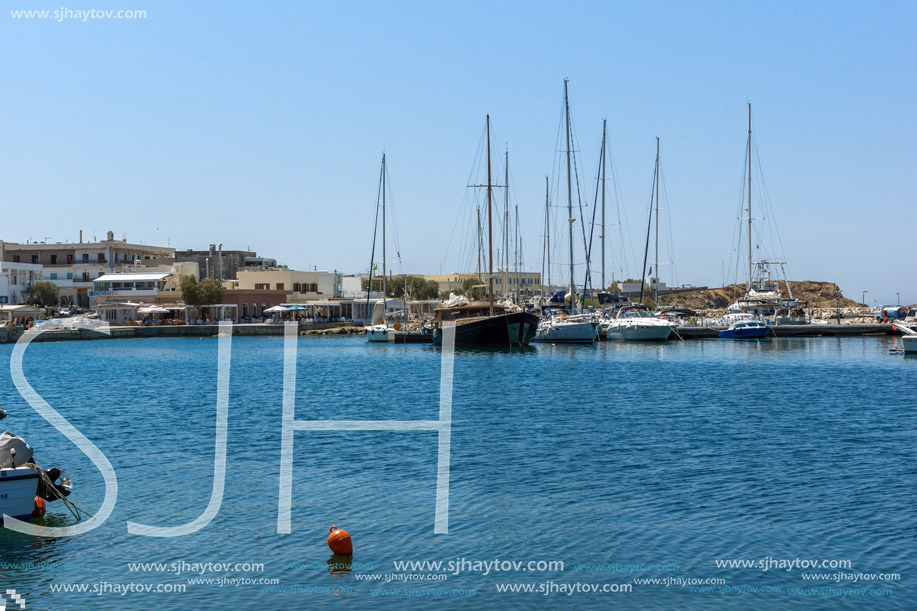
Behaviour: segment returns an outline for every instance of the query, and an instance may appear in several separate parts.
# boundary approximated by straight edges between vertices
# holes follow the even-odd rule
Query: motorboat
[[[755,319],[742,319],[734,322],[726,329],[719,332],[719,337],[727,339],[758,339],[767,337],[771,329],[762,321]]]
[[[574,316],[553,312],[541,320],[536,330],[534,340],[535,342],[554,343],[591,343],[597,340],[597,333],[598,321],[592,314],[582,314]]]
[[[606,336],[607,340],[641,341],[666,341],[674,331],[674,325],[669,321],[659,318],[645,306],[635,305],[618,309],[614,318],[605,322]]]

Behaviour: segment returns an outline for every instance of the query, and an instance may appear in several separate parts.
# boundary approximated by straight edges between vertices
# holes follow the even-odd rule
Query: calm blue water
[[[197,518],[209,501],[213,464],[217,339],[152,339],[34,344],[26,352],[26,373],[39,393],[101,448],[118,472],[118,507],[103,527],[73,539],[38,539],[0,530],[0,563],[62,563],[49,570],[1,569],[0,584],[25,596],[31,609],[352,608],[610,608],[916,608],[917,515],[917,418],[913,390],[917,384],[917,360],[887,352],[895,340],[871,337],[750,342],[700,341],[659,345],[540,346],[524,351],[458,351],[455,358],[449,535],[433,535],[437,457],[436,432],[296,432],[292,535],[276,534],[281,428],[282,338],[233,338],[228,469],[223,507],[211,525],[190,537],[158,539],[128,535],[125,521],[174,526]],[[360,338],[302,338],[298,344],[297,419],[437,419],[440,351],[432,346],[369,346]],[[63,465],[76,485],[72,500],[94,512],[104,496],[102,479],[92,463],[25,403],[11,384],[8,346],[0,346],[0,396],[10,416],[0,427],[27,437],[42,465]],[[396,572],[394,561],[456,561],[563,561],[564,570],[450,572],[446,581],[368,582],[358,577]],[[804,581],[804,569],[717,568],[715,560],[774,559],[850,560],[850,569],[817,569],[822,573],[900,573],[899,581]],[[208,572],[203,578],[280,580],[276,586],[188,584],[189,573],[131,572],[127,563],[264,563],[264,571]],[[350,531],[356,548],[351,572],[328,571],[326,537],[332,523]],[[633,579],[724,579],[730,588],[767,587],[771,592],[697,592],[676,584],[634,584]],[[185,593],[115,593],[113,585],[130,584],[186,584]],[[632,584],[632,592],[564,594],[555,588],[575,584]],[[473,598],[449,594],[406,600],[408,590],[475,590]],[[536,594],[497,593],[497,584],[535,584]],[[72,522],[60,503],[51,505],[47,525]],[[50,584],[88,584],[88,593],[52,593]],[[891,591],[886,597],[862,596],[866,589]],[[604,566],[614,563],[639,566],[613,572]],[[791,595],[788,589],[809,587],[809,595]]]

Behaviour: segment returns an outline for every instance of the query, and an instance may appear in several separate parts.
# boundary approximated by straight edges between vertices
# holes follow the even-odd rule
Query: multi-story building
[[[129,243],[125,240],[115,240],[113,231],[109,231],[105,240],[97,242],[77,242],[65,243],[31,242],[23,243],[0,242],[0,258],[3,262],[42,265],[42,278],[58,286],[61,305],[76,305],[89,308],[89,293],[92,289],[92,282],[100,276],[120,271],[124,264],[134,265],[147,261],[166,258],[172,259],[174,248],[152,246]]]
[[[337,298],[342,296],[343,275],[339,272],[317,271],[301,271],[282,268],[252,270],[240,270],[235,281],[228,288],[242,290],[261,290],[292,291],[289,298],[291,302]]]
[[[495,296],[514,295],[518,294],[525,297],[530,297],[539,293],[541,289],[541,277],[540,273],[510,271],[495,271],[493,282]],[[480,275],[473,273],[454,273],[446,275],[427,275],[423,278],[439,283],[440,291],[446,293],[455,292],[460,289],[467,279],[480,279],[480,284],[487,285],[486,274]]]
[[[42,265],[38,264],[14,262],[8,262],[0,260],[0,305],[15,305],[27,302],[30,287],[42,279]]]
[[[182,262],[196,262],[199,267],[199,279],[210,278],[222,280],[235,280],[239,271],[248,268],[270,268],[277,267],[276,259],[257,256],[256,252],[236,250],[222,250],[222,245],[211,244],[208,250],[184,250],[175,252],[175,260]]]

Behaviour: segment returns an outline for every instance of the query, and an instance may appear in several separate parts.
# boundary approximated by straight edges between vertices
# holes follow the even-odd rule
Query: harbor
[[[0,88],[0,611],[293,610],[352,611],[893,611],[917,609],[917,282],[909,238],[914,219],[915,113],[916,3],[682,2],[437,2],[101,3],[95,8],[11,0],[2,19]]]

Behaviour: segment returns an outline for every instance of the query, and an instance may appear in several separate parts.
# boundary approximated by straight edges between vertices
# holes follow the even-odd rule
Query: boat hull
[[[374,326],[365,327],[365,335],[368,342],[386,343],[393,340],[393,329],[385,325],[372,325]]]
[[[673,327],[666,325],[655,325],[623,324],[617,325],[613,324],[608,326],[605,337],[609,340],[634,341],[667,341],[672,333]]]
[[[534,314],[527,312],[514,313],[497,315],[463,323],[457,324],[455,328],[455,346],[526,346],[533,340],[538,324],[538,319]],[[434,329],[433,344],[442,345],[442,329]]]
[[[725,329],[719,332],[719,337],[725,339],[759,339],[767,337],[770,330],[768,327],[755,327],[753,328]]]
[[[597,323],[589,321],[579,322],[557,321],[546,324],[543,323],[538,327],[533,341],[537,342],[556,343],[591,343],[597,340]]]
[[[37,473],[29,468],[0,469],[0,515],[7,515],[25,520],[31,518],[37,492],[39,477]]]
[[[901,338],[902,340],[903,349],[906,354],[917,354],[917,335],[906,335]]]

